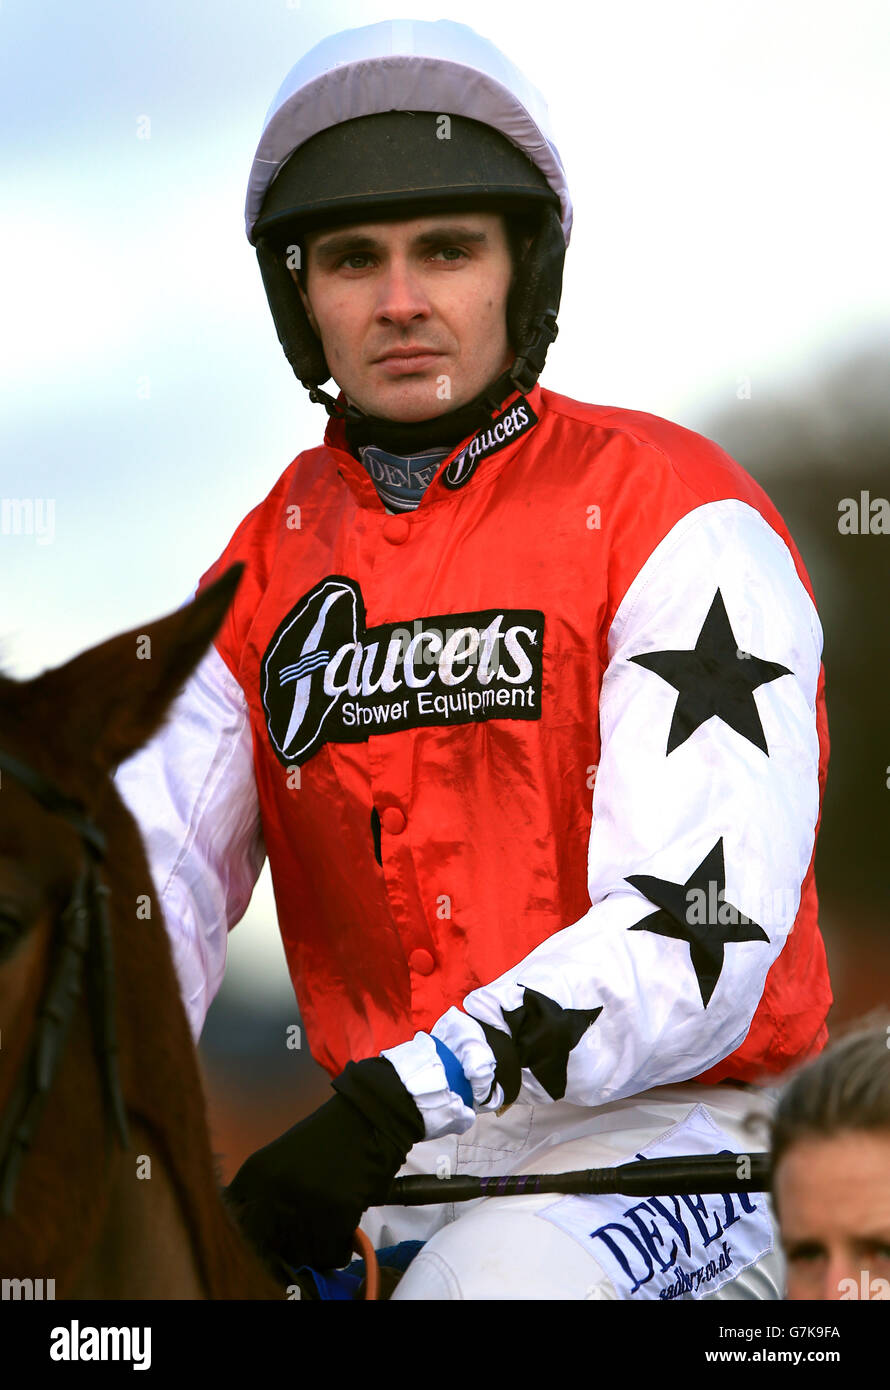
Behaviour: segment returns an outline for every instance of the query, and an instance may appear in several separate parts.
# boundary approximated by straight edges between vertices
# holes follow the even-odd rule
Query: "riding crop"
[[[616,1167],[553,1173],[538,1173],[481,1177],[463,1175],[440,1178],[430,1175],[407,1176],[395,1179],[386,1200],[387,1205],[417,1205],[466,1201],[480,1198],[543,1194],[657,1196],[768,1191],[770,1183],[770,1155],[763,1152],[749,1154],[689,1155],[628,1162]]]

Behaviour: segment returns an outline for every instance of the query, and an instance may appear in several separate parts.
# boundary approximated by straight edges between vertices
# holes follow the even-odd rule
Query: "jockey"
[[[382,1205],[396,1173],[486,1174],[609,1166],[642,1157],[764,1148],[745,1121],[770,1111],[769,1081],[824,1047],[830,995],[812,867],[828,754],[821,630],[807,573],[783,521],[759,486],[713,442],[654,415],[574,401],[538,383],[553,338],[573,208],[543,98],[494,46],[460,23],[385,22],[324,39],[291,70],[270,108],[249,179],[246,218],[280,341],[297,377],[329,415],[323,443],[300,453],[242,524],[200,586],[241,560],[246,572],[221,630],[159,735],[117,773],[118,786],[140,823],[195,1037],[224,974],[227,931],[240,920],[268,853],[284,948],[312,1055],[333,1075],[333,1099],[246,1161],[229,1189],[248,1235],[290,1264],[344,1265],[358,1221],[377,1245],[426,1241],[395,1293],[398,1298],[781,1298],[783,1274],[767,1196],[525,1198],[404,1209]]]

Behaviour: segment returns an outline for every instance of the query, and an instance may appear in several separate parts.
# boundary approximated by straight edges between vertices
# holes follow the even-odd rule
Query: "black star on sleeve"
[[[602,1011],[602,1005],[591,1010],[562,1008],[555,1000],[525,986],[522,1005],[514,1010],[501,1009],[518,1051],[521,1066],[529,1070],[553,1100],[561,1099],[566,1091],[568,1055]]]
[[[657,674],[679,691],[669,733],[666,752],[667,756],[710,718],[718,717],[768,755],[767,743],[753,694],[756,687],[793,673],[785,666],[740,651],[732,630],[721,593],[718,588],[693,649],[644,653],[628,659]]]
[[[725,872],[722,836],[684,885],[646,875],[630,875],[625,880],[661,909],[628,928],[632,931],[647,931],[686,942],[690,948],[691,962],[695,970],[703,1004],[707,1007],[723,968],[726,944],[756,940],[770,942],[761,927],[725,901]]]

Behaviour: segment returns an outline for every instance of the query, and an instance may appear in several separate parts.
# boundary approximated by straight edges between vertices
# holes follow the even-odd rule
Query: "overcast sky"
[[[0,0],[0,411],[0,498],[32,499],[45,534],[16,535],[0,525],[0,666],[24,677],[179,604],[299,449],[320,443],[326,416],[305,398],[279,348],[242,218],[246,181],[266,109],[286,72],[306,49],[330,32],[390,18],[448,18],[469,24],[499,45],[545,94],[576,207],[557,341],[550,352],[542,384],[577,399],[649,411],[699,429],[748,382],[753,400],[788,391],[869,340],[890,336],[887,182],[890,5],[879,0],[630,0],[581,6],[571,0],[410,7],[306,0]],[[268,891],[251,911],[268,919]]]

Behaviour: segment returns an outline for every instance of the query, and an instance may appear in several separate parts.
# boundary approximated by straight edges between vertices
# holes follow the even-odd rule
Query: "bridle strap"
[[[107,906],[109,890],[101,879],[99,866],[106,852],[106,836],[92,821],[81,803],[69,797],[39,772],[0,749],[0,769],[13,775],[48,811],[64,818],[84,841],[84,862],[70,899],[60,919],[62,930],[57,954],[40,1009],[29,1052],[18,1074],[11,1098],[0,1120],[0,1211],[10,1216],[19,1173],[61,1062],[64,1047],[82,987],[85,963],[87,968],[88,1004],[103,1082],[103,1102],[110,1109],[116,1132],[124,1149],[129,1143],[126,1114],[120,1085],[114,1011],[114,976],[111,934]]]
[[[107,849],[106,836],[89,818],[82,804],[61,791],[57,786],[36,770],[7,752],[0,750],[0,770],[9,772],[49,811],[64,818],[94,851],[99,859],[104,859]]]

